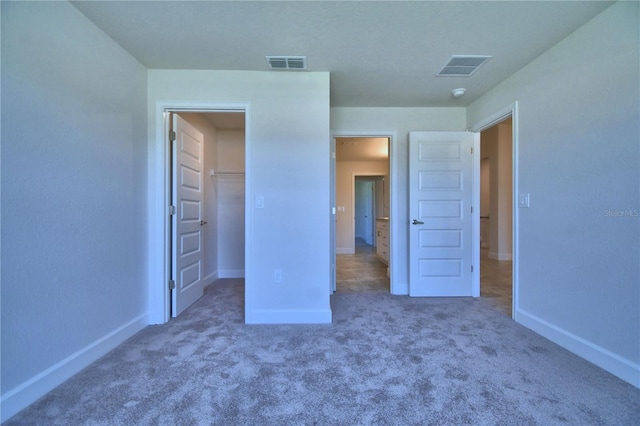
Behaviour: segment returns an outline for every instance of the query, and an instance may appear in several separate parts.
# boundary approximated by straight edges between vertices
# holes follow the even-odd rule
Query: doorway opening
[[[247,239],[245,202],[247,190],[245,176],[247,152],[246,111],[242,109],[220,110],[182,109],[165,109],[166,149],[167,156],[165,175],[170,214],[165,224],[166,230],[165,267],[169,282],[165,295],[165,321],[178,315],[202,296],[209,285],[214,285],[222,280],[234,280],[233,284],[245,287],[246,243]]]
[[[480,128],[480,210],[480,296],[491,301],[498,309],[514,319],[517,299],[515,266],[517,261],[517,231],[515,218],[517,214],[514,203],[517,174],[517,168],[515,162],[517,149],[516,120],[516,106],[514,105]]]
[[[391,250],[389,224],[391,198],[389,180],[390,170],[389,137],[335,137],[335,180],[334,189],[336,210],[334,247],[335,257],[335,291],[353,292],[376,291],[391,292],[390,255]]]

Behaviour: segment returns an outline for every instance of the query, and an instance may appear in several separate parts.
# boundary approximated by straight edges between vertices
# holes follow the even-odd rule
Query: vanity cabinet
[[[388,218],[380,218],[376,220],[376,237],[377,235],[376,243],[376,248],[377,254],[381,259],[384,263],[388,265],[389,259],[389,223]]]

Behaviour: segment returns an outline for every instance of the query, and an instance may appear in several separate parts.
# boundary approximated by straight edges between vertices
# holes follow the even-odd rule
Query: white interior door
[[[365,239],[365,228],[366,206],[365,201],[366,195],[366,191],[365,182],[356,178],[354,184],[354,197],[355,201],[354,210],[354,218],[355,238]]]
[[[373,238],[374,232],[374,181],[365,181],[365,197],[364,201],[365,205],[365,241],[369,246],[374,244]]]
[[[188,123],[176,114],[173,114],[173,128],[176,137],[172,144],[172,204],[176,209],[172,223],[172,278],[176,284],[172,291],[172,316],[177,316],[203,295],[203,246],[202,227],[206,225],[203,219],[203,135]]]
[[[409,296],[472,296],[473,285],[472,272],[473,238],[472,234],[473,162],[472,148],[475,134],[470,132],[410,132],[410,158],[409,162],[410,210],[409,237],[410,249]]]

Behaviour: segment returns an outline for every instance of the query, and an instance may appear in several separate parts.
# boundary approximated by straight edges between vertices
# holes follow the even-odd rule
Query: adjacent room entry
[[[335,138],[335,155],[332,167],[334,173],[332,199],[334,199],[333,248],[335,259],[335,281],[332,290],[352,292],[379,291],[391,292],[391,286],[389,269],[390,257],[389,227],[390,205],[390,157],[389,152],[390,138],[381,136],[346,136]],[[385,225],[384,230],[379,229],[382,221]]]
[[[221,279],[239,279],[239,285],[244,285],[245,269],[245,113],[240,111],[181,111],[170,113],[168,137],[169,149],[170,190],[169,225],[170,229],[169,268],[170,316],[176,317],[202,296],[207,286]]]
[[[513,117],[509,117],[481,131],[480,204],[480,266],[481,270],[480,283],[480,296],[490,300],[507,315],[513,316],[513,216],[514,212],[513,193]]]

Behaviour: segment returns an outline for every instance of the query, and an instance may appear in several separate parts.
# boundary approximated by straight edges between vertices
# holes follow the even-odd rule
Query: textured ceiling
[[[265,55],[304,55],[308,57],[308,71],[331,71],[331,106],[374,106],[397,107],[434,106],[466,106],[557,43],[606,8],[611,2],[581,1],[496,1],[402,1],[388,2],[346,1],[75,1],[75,7],[148,68],[168,69],[258,70],[268,71]],[[491,59],[470,77],[435,77],[453,55],[491,55]],[[464,86],[468,91],[462,98],[453,98],[450,90]]]

